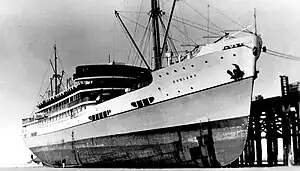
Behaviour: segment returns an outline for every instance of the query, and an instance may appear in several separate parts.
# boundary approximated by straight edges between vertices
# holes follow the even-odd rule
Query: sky
[[[140,0],[113,0],[109,1],[87,0],[53,0],[49,1],[43,0],[0,0],[0,134],[1,138],[0,145],[0,165],[19,164],[25,163],[30,160],[30,152],[26,147],[21,137],[21,119],[30,115],[39,97],[41,84],[47,84],[48,78],[44,79],[45,75],[50,76],[49,59],[53,57],[53,43],[57,44],[58,52],[65,71],[72,77],[75,66],[82,64],[107,63],[109,54],[117,61],[127,62],[127,55],[130,45],[114,15],[114,10],[137,11],[141,2],[146,4],[142,11],[149,12],[146,8],[149,2]],[[300,13],[299,9],[300,1],[296,0],[203,0],[184,0],[195,9],[202,10],[203,15],[207,14],[207,2],[215,9],[217,9],[239,23],[244,26],[253,24],[253,8],[257,9],[257,25],[258,31],[262,36],[265,46],[276,51],[300,57],[300,50],[296,50],[300,45]],[[257,64],[259,75],[254,87],[254,95],[262,95],[266,97],[280,96],[280,86],[279,75],[288,75],[290,82],[300,81],[300,71],[299,62],[262,54]],[[209,13],[211,21],[225,29],[237,29],[237,25],[228,20],[211,8]],[[198,14],[179,1],[175,10],[181,10],[185,17],[201,22]],[[200,38],[207,33],[197,33],[193,30],[189,30],[191,33],[190,37]],[[165,0],[163,7],[169,11],[172,2],[171,0]],[[127,22],[132,32],[134,24]],[[205,20],[201,23],[206,25]]]

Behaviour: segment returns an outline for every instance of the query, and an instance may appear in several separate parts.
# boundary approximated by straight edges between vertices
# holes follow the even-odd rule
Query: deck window
[[[132,102],[131,104],[133,107],[137,107],[137,103],[136,102]]]
[[[103,114],[104,118],[108,117],[107,116],[107,111],[104,111]]]
[[[147,106],[151,103],[147,100],[149,99],[143,99],[142,101],[144,106]]]
[[[137,100],[137,105],[139,108],[144,106],[143,105],[143,104],[141,100],[139,100],[138,102]]]

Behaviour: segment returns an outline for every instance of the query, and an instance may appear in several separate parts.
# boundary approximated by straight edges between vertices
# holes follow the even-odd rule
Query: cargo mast
[[[154,59],[154,65],[155,63],[154,70],[158,70],[158,69],[162,68],[162,60],[160,54],[160,41],[159,28],[159,24],[158,22],[159,16],[161,13],[161,11],[159,7],[159,3],[158,0],[151,0],[151,19],[152,19],[153,41]]]
[[[57,52],[56,45],[55,43],[53,47],[54,49],[54,67],[50,58],[50,60],[49,60],[53,71],[54,73],[52,77],[51,79],[50,77],[51,91],[51,96],[53,95],[52,82],[53,78],[54,80],[54,95],[58,94],[59,92],[59,87],[57,82],[59,77],[60,79],[61,77],[57,72]]]
[[[56,43],[54,46],[55,59],[54,62],[54,68],[55,66],[54,71],[54,76],[53,76],[55,80],[55,95],[58,94],[58,90],[57,79],[58,76],[57,71],[57,54]]]
[[[162,22],[161,16],[165,13],[160,9],[159,4],[159,0],[151,0],[151,5],[150,18],[152,22],[152,30],[151,28],[152,34],[153,43],[154,59],[154,69],[152,70],[158,70],[162,68],[162,59],[163,51],[166,46],[167,39],[173,13],[175,6],[176,0],[173,1],[173,3],[171,13],[168,24],[163,41],[163,45],[161,48],[160,43],[159,23],[159,21]],[[125,29],[126,33],[142,59],[149,70],[151,70],[150,69],[139,48],[133,39],[129,32],[124,23],[120,17],[118,11],[114,11],[116,16],[119,20],[123,28]]]

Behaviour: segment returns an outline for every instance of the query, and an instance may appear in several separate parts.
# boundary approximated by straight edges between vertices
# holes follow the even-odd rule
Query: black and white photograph
[[[215,170],[288,170],[300,170],[300,0],[0,0],[0,171],[67,170],[89,171],[93,170]]]

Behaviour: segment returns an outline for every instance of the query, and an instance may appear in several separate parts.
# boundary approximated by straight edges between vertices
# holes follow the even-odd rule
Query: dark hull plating
[[[247,117],[238,118],[188,125],[161,129],[148,131],[137,132],[128,134],[103,137],[92,138],[49,146],[31,148],[32,151],[43,161],[47,164],[58,167],[62,165],[62,161],[66,160],[66,167],[116,167],[137,168],[141,167],[145,168],[158,167],[217,167],[224,166],[229,164],[239,157],[244,147],[247,136],[247,131],[248,121]],[[105,142],[111,146],[103,146],[102,142]]]

